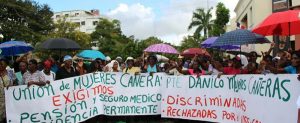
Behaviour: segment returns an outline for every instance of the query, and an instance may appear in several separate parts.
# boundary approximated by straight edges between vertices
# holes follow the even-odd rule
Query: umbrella
[[[165,56],[156,54],[158,55],[156,55],[158,61],[163,62],[168,62],[169,60],[170,59]]]
[[[52,38],[47,40],[41,44],[41,47],[45,49],[56,50],[76,50],[80,49],[80,46],[74,41],[69,39],[63,38]]]
[[[201,43],[201,47],[206,48],[215,48],[223,50],[229,50],[236,49],[240,49],[240,46],[234,45],[228,45],[216,46],[212,46],[212,44],[214,44],[218,37],[211,37],[209,38],[203,42]]]
[[[106,57],[102,52],[95,50],[84,50],[78,54],[76,55],[79,57],[87,59],[94,59],[99,58],[103,60],[107,59],[106,58]]]
[[[7,42],[3,42],[5,43],[0,44],[0,48],[2,52],[1,51],[1,55],[6,56],[14,56],[18,54],[21,54],[26,53],[33,50],[33,47],[32,47],[23,41],[9,41]]]
[[[267,36],[268,35],[279,35],[288,36],[298,34],[300,34],[300,10],[289,10],[287,11],[274,13],[268,16],[263,22],[253,29],[253,32],[263,35]]]
[[[230,32],[228,32],[218,38],[212,46],[216,46],[231,45],[242,45],[249,44],[266,43],[271,43],[266,39],[262,41],[263,36],[261,36],[257,34],[250,32],[252,31],[242,29],[238,29]]]
[[[150,52],[163,53],[174,54],[178,54],[178,51],[173,47],[167,44],[159,43],[161,44],[157,44],[151,45],[144,50],[146,52]]]
[[[185,50],[184,50],[181,55],[187,57],[192,57],[196,55],[201,55],[210,56],[210,55],[205,49],[197,48],[190,48]]]

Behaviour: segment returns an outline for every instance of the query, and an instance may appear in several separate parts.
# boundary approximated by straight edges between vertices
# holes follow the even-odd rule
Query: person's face
[[[152,66],[153,65],[156,63],[155,58],[151,57],[149,57],[149,62]]]
[[[133,67],[134,61],[130,60],[128,62],[127,60],[127,65],[129,68]]]
[[[114,70],[117,70],[118,68],[118,63],[116,62],[114,62],[113,67]]]
[[[0,71],[2,71],[6,70],[7,64],[3,61],[1,61],[0,64]]]
[[[253,52],[250,56],[250,60],[252,61],[256,61],[257,57],[258,56],[254,53]]]
[[[44,71],[47,73],[50,73],[51,67],[44,67]]]
[[[65,66],[68,68],[70,68],[72,64],[72,60],[68,60],[66,61],[65,62]]]
[[[27,70],[27,65],[25,63],[21,62],[19,65],[19,67],[20,71],[24,71],[23,72]]]
[[[37,65],[30,62],[28,64],[28,70],[32,72],[36,71],[37,69]]]
[[[292,58],[292,66],[297,67],[295,66],[299,66],[300,59],[298,59],[300,58],[295,55],[293,55]]]
[[[97,62],[95,62],[94,66],[96,69],[100,68],[100,64]]]
[[[199,66],[198,62],[193,62],[192,68],[194,69],[198,69],[199,67]]]

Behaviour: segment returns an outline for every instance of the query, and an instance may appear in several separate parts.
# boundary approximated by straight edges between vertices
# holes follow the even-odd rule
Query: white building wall
[[[78,23],[80,25],[79,30],[82,32],[88,33],[89,34],[95,31],[96,26],[98,22],[101,17],[100,15],[94,15],[91,13],[87,11],[79,10],[75,10],[71,11],[64,11],[55,13],[53,17],[52,17],[55,23],[58,20],[63,18],[64,17],[67,19],[65,20],[69,22]]]

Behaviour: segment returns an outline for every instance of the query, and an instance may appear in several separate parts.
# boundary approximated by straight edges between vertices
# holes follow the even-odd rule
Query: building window
[[[69,15],[70,14],[65,14],[65,17],[68,17]]]
[[[80,13],[75,13],[75,16],[78,16],[79,14]]]
[[[85,21],[83,21],[82,20],[81,25],[85,25]]]
[[[93,21],[93,25],[97,25],[98,21]]]
[[[60,18],[60,15],[56,15],[56,18]]]

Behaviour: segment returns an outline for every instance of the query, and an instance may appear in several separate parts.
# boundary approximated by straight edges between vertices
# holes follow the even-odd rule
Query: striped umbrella
[[[218,38],[212,46],[216,46],[231,45],[242,45],[249,44],[266,43],[271,43],[267,39],[260,35],[253,33],[250,31],[248,30],[239,29],[229,32],[226,33]]]

